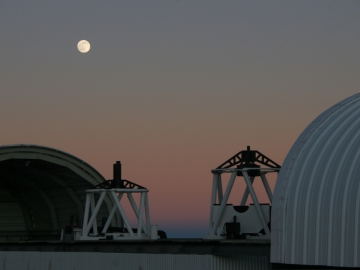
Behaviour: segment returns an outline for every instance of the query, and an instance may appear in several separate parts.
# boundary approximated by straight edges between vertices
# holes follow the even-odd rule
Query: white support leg
[[[251,181],[249,177],[247,172],[243,171],[243,175],[247,185],[249,189],[250,194],[254,203],[254,205],[258,214],[260,221],[267,235],[270,235],[270,231],[263,213],[260,207],[260,205],[257,198],[254,190],[252,186]]]
[[[214,222],[211,229],[210,234],[211,235],[215,235],[217,228],[218,227],[220,222],[223,215],[224,210],[230,194],[232,188],[236,177],[237,172],[232,172],[228,185],[226,190],[218,212]]]
[[[149,209],[148,196],[148,192],[145,192],[145,215],[146,223],[147,233],[150,238],[151,231],[150,224],[150,214]]]
[[[108,229],[115,214],[117,208],[116,205],[114,205],[110,213],[109,214],[109,215],[105,224],[102,230],[102,233],[106,233],[106,232]]]
[[[245,206],[249,195],[249,189],[247,186],[246,188],[243,195],[240,205],[243,206]],[[251,185],[253,185],[255,177],[250,177]]]
[[[102,233],[106,233],[106,231],[107,231],[116,212],[117,206],[114,204],[111,211],[110,212],[107,220],[102,230]],[[119,202],[120,201],[123,195],[123,193],[119,193],[118,198]]]
[[[116,196],[115,191],[112,191],[110,192],[113,199],[113,202],[116,204],[119,211],[122,217],[126,227],[127,228],[130,235],[133,236],[134,236],[134,234],[128,220],[122,207]]]
[[[93,192],[91,195],[91,199],[90,204],[92,213],[94,213],[95,209],[95,195]],[[93,234],[96,235],[98,234],[97,225],[97,218],[95,218],[93,222]]]
[[[138,220],[139,223],[140,220],[140,216],[142,220],[142,216],[144,215],[140,215],[139,210],[136,205],[136,203],[131,193],[127,193],[129,194],[127,195],[130,203]],[[146,235],[147,233],[147,229],[143,221],[142,222],[142,226],[145,233]],[[141,197],[143,194],[144,193],[141,193]],[[140,204],[141,206],[141,203]]]
[[[217,173],[214,173],[213,176],[212,194],[211,196],[210,213],[209,230],[210,231],[211,231],[213,224],[213,205],[216,204],[216,197],[218,185],[217,182]]]
[[[89,218],[90,204],[91,193],[87,193],[86,196],[85,208],[83,224],[83,228],[86,228],[87,227]],[[83,229],[82,234],[83,237],[85,234]]]
[[[220,205],[223,199],[222,181],[222,178],[220,172],[218,175],[217,173],[217,177],[216,181],[217,183],[217,187],[218,201]]]
[[[100,197],[96,206],[87,225],[83,231],[83,235],[85,236],[89,234],[90,229],[93,223],[96,218],[98,212],[100,208],[106,194],[107,193],[103,192]]]
[[[138,219],[138,223],[137,234],[140,238],[141,232],[141,231],[143,223],[143,218],[144,208],[145,194],[143,193],[141,193],[140,204],[140,209]]]
[[[272,202],[272,192],[269,185],[266,177],[264,173],[261,173],[261,177],[262,181],[267,193],[268,197],[270,201],[271,204]]]

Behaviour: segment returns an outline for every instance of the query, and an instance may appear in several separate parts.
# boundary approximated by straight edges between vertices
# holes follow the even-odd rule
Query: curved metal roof
[[[101,183],[105,180],[103,176],[95,169],[84,161],[70,154],[53,148],[43,146],[35,145],[17,144],[15,145],[8,145],[0,146],[0,162],[7,159],[34,159],[43,160],[66,167],[70,169],[94,185]]]
[[[303,132],[295,142],[284,161],[278,177],[274,192],[272,213],[271,262],[276,263],[337,266],[348,267],[360,267],[360,211],[360,94],[356,94],[336,104],[317,117]]]
[[[82,224],[85,199],[85,190],[105,181],[104,177],[89,164],[74,156],[59,150],[43,146],[19,144],[0,146],[0,241],[42,239],[59,239],[60,229],[66,225],[70,225],[70,219],[73,215],[78,225]]]

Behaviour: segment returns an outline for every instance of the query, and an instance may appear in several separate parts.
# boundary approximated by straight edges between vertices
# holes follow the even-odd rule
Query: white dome
[[[353,267],[360,267],[360,210],[360,94],[356,94],[336,104],[317,117],[303,132],[295,142],[285,159],[278,177],[274,192],[272,211],[271,262],[276,263],[310,265],[319,265]]]

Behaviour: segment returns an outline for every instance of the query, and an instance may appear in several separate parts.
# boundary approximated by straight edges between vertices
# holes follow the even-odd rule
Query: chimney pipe
[[[114,163],[113,166],[113,179],[115,183],[116,188],[121,188],[122,181],[120,180],[122,180],[121,173],[121,163],[120,161],[116,161],[115,165]]]

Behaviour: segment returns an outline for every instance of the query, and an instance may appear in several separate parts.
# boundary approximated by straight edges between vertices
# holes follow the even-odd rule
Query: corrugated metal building
[[[356,94],[331,107],[315,119],[304,131],[297,140],[289,152],[283,164],[275,186],[272,213],[271,261],[275,263],[307,265],[320,265],[338,267],[360,267],[360,172],[360,94]]]

